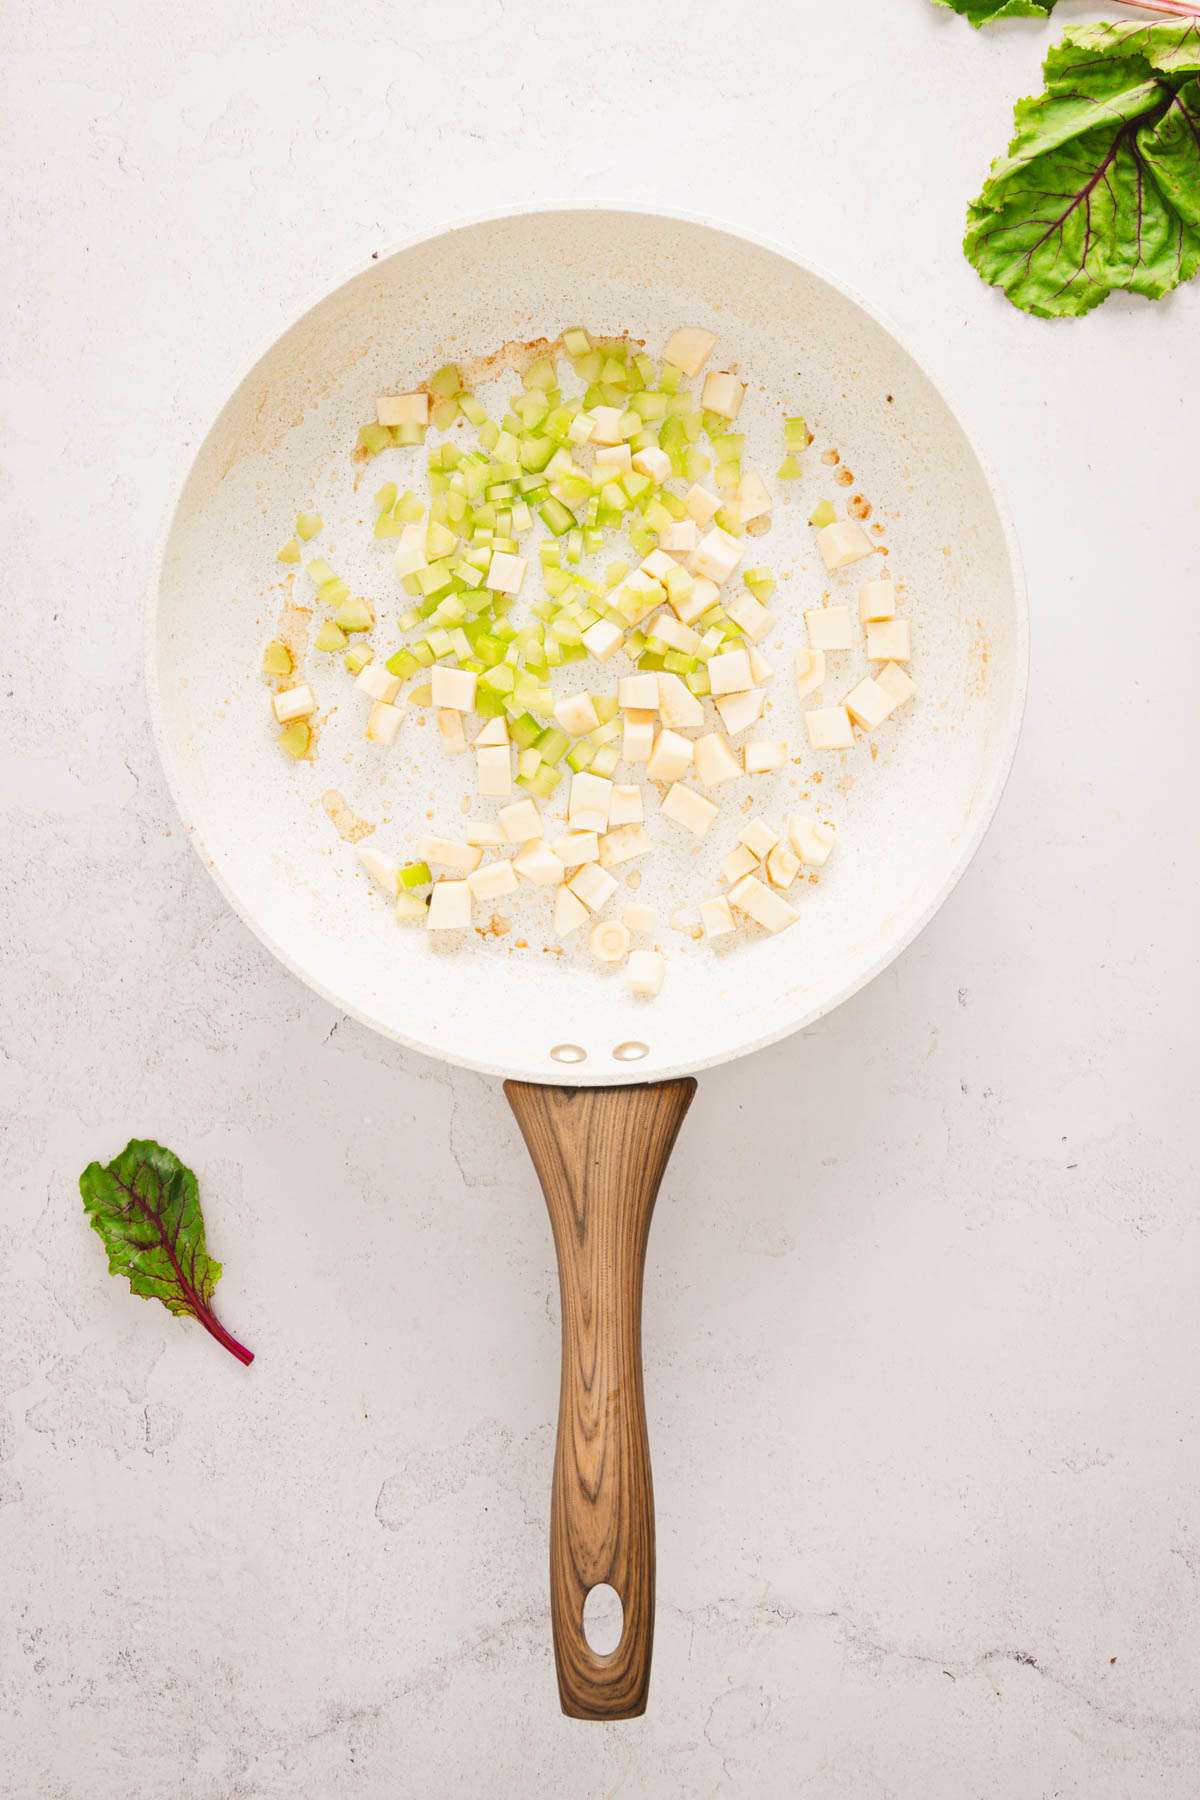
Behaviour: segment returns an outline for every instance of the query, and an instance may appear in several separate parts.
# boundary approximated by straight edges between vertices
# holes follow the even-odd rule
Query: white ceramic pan
[[[966,868],[995,810],[1016,747],[1026,678],[1026,613],[1017,549],[988,476],[940,392],[878,319],[839,288],[780,251],[698,222],[625,211],[549,211],[470,224],[381,258],[315,306],[260,358],[222,410],[195,459],[170,522],[151,606],[150,686],[156,729],[173,793],[201,857],[240,916],[291,970],[341,1009],[414,1049],[504,1076],[551,1208],[563,1291],[563,1377],[552,1514],[552,1607],[561,1704],[574,1717],[621,1719],[645,1710],[653,1627],[653,1512],[640,1371],[641,1272],[651,1207],[697,1072],[807,1026],[870,980],[921,930]],[[370,493],[422,452],[388,451],[364,472],[347,454],[379,394],[413,386],[446,361],[460,361],[486,401],[513,386],[523,344],[576,325],[642,339],[653,353],[679,323],[707,325],[720,337],[714,366],[738,365],[750,387],[737,427],[747,434],[746,464],[770,478],[781,457],[781,416],[802,411],[816,440],[754,556],[781,574],[782,624],[766,648],[777,669],[770,734],[789,737],[796,762],[754,787],[754,810],[778,819],[815,803],[837,823],[836,854],[801,898],[802,922],[775,939],[744,932],[720,953],[665,925],[670,911],[717,889],[716,869],[736,836],[741,789],[701,848],[662,827],[638,897],[659,905],[669,974],[659,999],[640,1002],[580,948],[557,954],[543,889],[520,896],[497,932],[457,945],[395,923],[321,802],[332,791],[396,854],[409,854],[433,820],[448,831],[461,821],[471,759],[440,757],[431,725],[413,713],[389,752],[364,742],[362,704],[334,659],[309,650],[303,665],[322,710],[315,760],[293,764],[277,750],[259,662],[278,625],[303,646],[308,580],[289,581],[273,558],[301,507],[326,518],[316,549],[378,606],[381,653],[390,653],[398,593],[386,546],[372,542]],[[823,495],[865,506],[913,621],[918,698],[848,754],[809,754],[789,672],[800,611],[828,588],[853,598],[871,563],[830,579],[820,573],[806,516]],[[583,1636],[583,1599],[601,1582],[617,1589],[625,1619],[618,1649],[598,1656]],[[583,679],[612,690],[614,664]]]

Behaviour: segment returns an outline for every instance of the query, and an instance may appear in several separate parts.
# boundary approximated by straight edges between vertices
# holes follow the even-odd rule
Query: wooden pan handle
[[[562,1314],[562,1373],[551,1513],[550,1566],[554,1645],[562,1711],[573,1718],[608,1721],[639,1717],[646,1709],[654,1628],[655,1559],[653,1494],[642,1380],[641,1311],[646,1242],[659,1184],[697,1084],[688,1079],[630,1087],[564,1089],[509,1081],[504,1087],[535,1165],[550,1214],[557,1254]],[[583,1627],[583,1606],[591,1588],[606,1583],[617,1592],[624,1614],[621,1642],[611,1654],[599,1655],[588,1646]]]

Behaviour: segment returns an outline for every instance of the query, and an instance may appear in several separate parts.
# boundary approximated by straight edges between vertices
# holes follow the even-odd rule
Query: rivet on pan
[[[576,1064],[586,1060],[587,1052],[580,1045],[565,1043],[552,1047],[549,1053],[552,1059],[565,1064]]]
[[[615,1059],[623,1061],[635,1061],[644,1058],[649,1052],[649,1046],[639,1041],[625,1041],[614,1048],[612,1054]]]

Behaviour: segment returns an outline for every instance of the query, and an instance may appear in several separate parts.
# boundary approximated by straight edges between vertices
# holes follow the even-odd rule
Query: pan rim
[[[622,214],[709,229],[776,256],[840,294],[891,338],[930,384],[956,424],[982,474],[1000,526],[1011,571],[1014,606],[1013,687],[1002,742],[972,828],[935,893],[911,924],[874,959],[829,997],[788,1022],[709,1055],[658,1068],[643,1081],[664,1081],[699,1073],[765,1049],[816,1024],[872,982],[919,937],[962,879],[993,823],[1012,772],[1028,699],[1030,644],[1028,588],[1019,542],[1005,495],[989,459],[981,451],[947,380],[932,372],[887,314],[846,282],[781,241],[711,215],[624,199],[549,201],[525,208],[505,207],[453,218],[434,231],[420,230],[382,249],[315,293],[283,326],[261,341],[214,407],[208,394],[190,415],[203,433],[181,474],[172,482],[155,539],[145,603],[143,665],[153,739],[175,811],[201,863],[227,903],[262,945],[295,977],[338,1011],[413,1052],[485,1075],[510,1078],[512,1067],[428,1043],[380,1021],[302,967],[234,892],[189,811],[182,776],[169,741],[157,670],[161,590],[167,549],[186,485],[228,403],[282,338],[337,293],[371,269],[414,249],[471,228],[558,214]],[[518,1078],[544,1085],[589,1086],[638,1085],[627,1063],[612,1071],[584,1064],[560,1066],[541,1075],[520,1070]]]

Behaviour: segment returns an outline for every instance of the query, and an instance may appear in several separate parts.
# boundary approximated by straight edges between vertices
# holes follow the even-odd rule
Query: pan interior
[[[168,534],[153,624],[152,689],[167,766],[183,816],[223,890],[266,943],[301,977],[371,1025],[427,1053],[532,1080],[605,1084],[675,1074],[751,1049],[815,1019],[877,971],[919,929],[962,870],[992,813],[1013,749],[1023,690],[1025,644],[1018,569],[986,477],[943,398],[892,336],[841,291],[777,253],[706,226],[632,213],[559,211],[475,224],[393,254],[329,296],[271,347],[228,402],[197,455]],[[316,760],[293,765],[277,751],[259,661],[286,605],[309,607],[312,584],[274,562],[299,508],[321,512],[327,525],[311,548],[376,604],[378,652],[390,654],[401,600],[387,545],[373,543],[371,493],[386,478],[422,489],[423,452],[390,450],[363,470],[348,453],[378,394],[411,387],[448,360],[472,365],[507,343],[554,335],[573,324],[642,339],[654,354],[678,323],[706,325],[719,335],[712,366],[736,366],[750,385],[738,426],[747,436],[745,460],[779,495],[770,533],[752,541],[749,558],[781,577],[772,607],[782,621],[763,648],[777,672],[762,734],[789,740],[787,770],[724,788],[721,819],[700,844],[662,820],[636,896],[657,906],[669,973],[659,1000],[639,1001],[579,943],[562,947],[552,933],[543,889],[497,908],[498,928],[461,945],[397,923],[321,804],[331,791],[375,828],[370,843],[406,857],[430,828],[457,835],[472,788],[473,758],[445,758],[415,711],[389,752],[364,742],[365,706],[334,659],[309,650],[303,669],[322,707]],[[801,611],[826,593],[851,605],[878,562],[901,583],[913,630],[918,699],[847,756],[809,753],[790,666],[803,634]],[[797,810],[817,810],[837,824],[837,845],[828,866],[796,896],[802,922],[775,940],[746,931],[716,950],[667,922],[721,887],[717,872],[742,822],[757,812],[778,823]],[[866,504],[887,558],[824,577],[806,519],[816,499]],[[775,489],[783,415],[801,412],[815,435],[803,480]],[[571,666],[555,686],[612,689],[625,661]],[[839,698],[868,667],[859,652],[832,660],[826,699]],[[492,411],[517,378],[493,367],[479,394]]]

